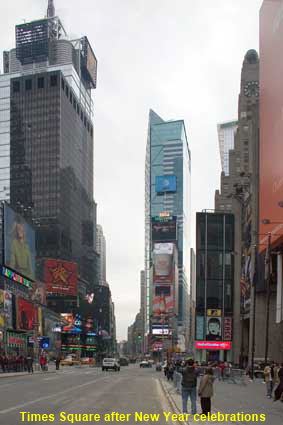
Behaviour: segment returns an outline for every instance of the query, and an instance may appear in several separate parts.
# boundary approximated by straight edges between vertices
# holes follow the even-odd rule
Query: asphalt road
[[[152,369],[141,369],[136,365],[131,365],[127,367],[121,367],[121,372],[103,372],[97,368],[81,367],[83,368],[63,367],[58,373],[31,375],[19,377],[0,379],[0,425],[17,425],[26,423],[51,424],[57,425],[61,424],[80,423],[115,424],[123,422],[129,424],[149,424],[170,425],[179,423],[165,418],[163,412],[168,412],[172,410],[163,394],[159,381],[160,373]],[[87,416],[88,422],[78,417],[79,421],[75,421],[76,417],[68,416],[71,414],[93,414],[92,418]],[[126,415],[132,414],[127,417],[116,416],[107,421],[105,415],[113,412]],[[144,414],[160,414],[159,420],[154,420],[150,417],[140,416]],[[31,414],[54,415],[54,421],[52,416],[40,417],[36,416],[32,417],[27,413],[22,414],[19,412],[27,412]],[[60,417],[60,412],[65,412],[64,416]],[[95,420],[94,414],[101,416]],[[137,411],[139,416],[134,416]]]

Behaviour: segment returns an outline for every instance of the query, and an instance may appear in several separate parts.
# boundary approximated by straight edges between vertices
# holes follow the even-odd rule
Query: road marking
[[[76,386],[60,392],[50,395],[42,397],[40,397],[31,401],[26,402],[3,410],[0,410],[0,414],[3,414],[8,413],[12,411],[17,410],[26,406],[28,406],[36,403],[40,401],[47,400],[62,394],[65,394],[74,390],[76,390],[92,384],[97,383],[98,379],[96,379],[83,384],[81,384]]]
[[[160,402],[162,408],[164,412],[170,412],[171,410],[170,408],[167,400],[162,389],[159,379],[155,378],[154,377],[156,384],[157,392]],[[169,423],[172,425],[173,425],[173,422],[171,418],[168,419],[170,420],[166,422]],[[176,421],[175,424],[176,425]]]

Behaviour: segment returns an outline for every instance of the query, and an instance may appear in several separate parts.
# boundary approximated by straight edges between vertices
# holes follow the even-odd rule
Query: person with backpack
[[[198,393],[201,399],[201,403],[202,413],[203,414],[207,416],[211,411],[211,398],[213,395],[213,381],[214,383],[213,369],[211,368],[207,368],[204,375],[201,380],[199,388]]]
[[[196,405],[197,391],[197,382],[198,372],[194,365],[194,359],[189,359],[186,363],[184,368],[182,368],[178,371],[182,374],[182,390],[181,394],[182,398],[182,410],[184,414],[187,414],[187,405],[188,399],[190,396],[191,404],[191,414],[194,415],[197,413]]]

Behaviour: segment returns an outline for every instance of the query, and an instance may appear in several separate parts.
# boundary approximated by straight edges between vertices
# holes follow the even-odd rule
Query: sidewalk
[[[0,372],[0,379],[9,378],[11,378],[31,375],[38,375],[42,374],[42,375],[50,373],[56,373],[56,369],[54,365],[49,365],[48,367],[48,371],[42,372],[44,371],[39,370],[35,370],[35,367],[34,370],[34,374],[30,374],[27,372],[6,372],[4,373]]]
[[[216,414],[220,412],[223,414],[235,414],[239,412],[246,414],[265,414],[266,418],[265,423],[269,425],[281,425],[283,416],[283,405],[280,401],[274,402],[266,397],[266,386],[260,382],[250,382],[246,385],[232,384],[216,380],[215,383],[215,395],[212,399],[212,414]],[[171,381],[169,382],[162,377],[160,380],[166,394],[178,414],[182,414],[182,409],[181,396]],[[229,425],[234,424],[239,425],[243,424],[248,425],[252,424],[257,425],[264,423],[260,421],[239,422],[235,421],[222,422],[212,421],[199,421],[198,423],[221,425]],[[197,413],[202,413],[198,397],[197,404]],[[196,424],[192,417],[189,422],[190,425]],[[190,401],[188,401],[188,410],[190,413]]]

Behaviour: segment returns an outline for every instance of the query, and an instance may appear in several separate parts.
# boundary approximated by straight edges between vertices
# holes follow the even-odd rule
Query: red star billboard
[[[78,269],[76,263],[69,262],[61,260],[53,259],[46,259],[44,266],[44,271],[46,287],[47,292],[63,295],[69,295],[76,296],[77,294]]]

